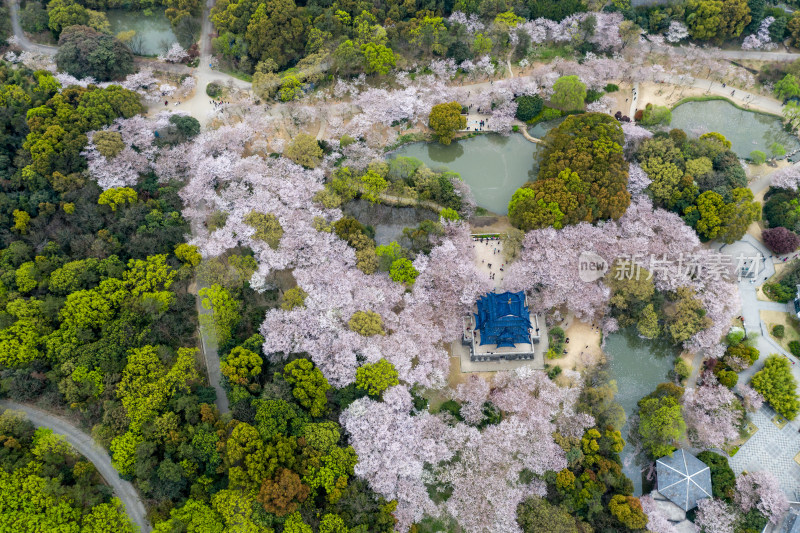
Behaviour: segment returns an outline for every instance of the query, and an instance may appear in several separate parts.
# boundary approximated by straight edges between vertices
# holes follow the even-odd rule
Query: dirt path
[[[112,466],[110,457],[107,451],[97,444],[90,436],[63,419],[31,406],[4,400],[0,402],[0,407],[22,412],[37,427],[45,427],[50,429],[55,433],[64,436],[66,441],[70,443],[78,453],[94,464],[100,474],[113,490],[115,496],[121,500],[129,517],[138,527],[141,533],[147,533],[151,531],[151,527],[146,515],[145,508],[136,490],[131,483],[120,478],[116,469]]]

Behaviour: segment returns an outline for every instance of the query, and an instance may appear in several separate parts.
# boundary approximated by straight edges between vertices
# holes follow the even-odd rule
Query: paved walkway
[[[797,501],[800,494],[800,465],[794,461],[794,457],[800,450],[800,418],[788,423],[783,429],[779,429],[771,420],[775,412],[765,404],[760,411],[750,414],[750,419],[759,429],[740,449],[729,461],[730,466],[737,475],[744,471],[752,472],[762,470],[767,470],[776,476],[784,492],[790,500]]]
[[[223,414],[230,412],[228,398],[225,390],[222,386],[221,381],[222,376],[218,351],[218,343],[215,335],[206,328],[201,326],[199,329],[203,354],[209,383],[214,389],[216,393],[216,405],[220,413]],[[197,286],[198,295],[196,304],[199,318],[212,315],[212,310],[206,309],[202,304],[202,299],[199,295],[199,291],[206,286],[198,281]]]
[[[133,523],[137,525],[141,533],[148,533],[152,529],[147,519],[145,508],[136,490],[131,483],[120,478],[116,469],[112,466],[110,457],[107,451],[97,444],[90,436],[63,419],[31,406],[4,400],[0,402],[0,407],[23,412],[30,421],[37,427],[45,427],[50,429],[55,433],[63,436],[75,449],[79,453],[92,463],[103,478],[111,487],[115,496],[121,500],[129,517]]]

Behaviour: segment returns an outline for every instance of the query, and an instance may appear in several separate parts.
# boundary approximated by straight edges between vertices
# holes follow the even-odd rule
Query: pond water
[[[353,200],[342,207],[344,214],[355,218],[363,224],[372,226],[375,231],[375,240],[377,245],[386,245],[393,241],[399,241],[402,236],[403,229],[407,227],[416,227],[422,220],[427,220],[439,221],[439,214],[427,209],[411,207],[393,207],[381,204],[373,204],[364,200]]]
[[[415,143],[404,146],[392,153],[391,157],[403,156],[417,158],[434,170],[441,170],[445,168],[458,173],[464,182],[469,185],[478,205],[496,214],[507,214],[508,203],[514,191],[526,182],[536,178],[537,166],[534,156],[538,146],[525,139],[521,134],[513,134],[506,137],[495,134],[487,134],[455,142],[448,145],[442,145],[438,143]]]
[[[153,10],[153,15],[147,16],[140,11],[117,10],[110,10],[106,12],[113,35],[123,31],[136,30],[136,35],[128,44],[134,53],[142,55],[156,55],[166,51],[177,39],[168,20],[165,16],[163,11]]]
[[[668,374],[673,367],[675,358],[680,351],[667,343],[640,339],[633,328],[609,335],[606,340],[605,351],[608,355],[611,374],[617,383],[618,389],[615,399],[623,408],[628,418],[635,412],[639,400],[654,390],[659,383],[669,381]],[[623,463],[623,471],[633,482],[635,495],[640,495],[642,490],[642,477],[640,464],[645,464],[636,456],[634,447],[629,444],[629,424],[627,420],[622,430],[622,436],[627,443],[620,456]]]
[[[769,156],[771,145],[776,142],[784,146],[786,152],[790,153],[800,147],[800,141],[797,137],[785,132],[779,118],[769,115],[741,110],[724,100],[715,100],[702,102],[688,102],[679,106],[672,110],[672,121],[669,128],[682,128],[689,136],[696,137],[703,133],[714,131],[721,133],[732,143],[732,150],[740,157],[747,157],[754,150],[760,150]]]

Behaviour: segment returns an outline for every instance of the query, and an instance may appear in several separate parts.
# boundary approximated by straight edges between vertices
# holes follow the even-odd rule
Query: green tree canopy
[[[370,396],[380,396],[388,388],[399,384],[398,373],[394,366],[388,361],[382,358],[378,362],[365,364],[358,368],[356,372],[356,386],[360,389],[365,390]]]
[[[461,105],[457,102],[450,102],[433,106],[429,118],[429,127],[433,129],[438,138],[440,143],[446,145],[450,144],[456,132],[466,127],[466,117],[461,115]]]
[[[551,102],[564,111],[571,111],[583,109],[587,93],[586,87],[576,75],[561,76],[553,85],[553,94],[551,98]]]

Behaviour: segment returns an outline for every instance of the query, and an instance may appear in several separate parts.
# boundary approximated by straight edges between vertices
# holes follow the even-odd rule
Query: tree
[[[734,501],[746,512],[756,509],[762,514],[773,524],[777,524],[789,508],[789,504],[784,493],[777,480],[771,473],[764,471],[757,471],[741,475],[736,481],[736,489],[734,493]]]
[[[240,346],[236,346],[224,359],[221,364],[221,372],[230,382],[242,385],[246,385],[251,379],[259,375],[261,371],[263,361],[261,357],[257,354]]]
[[[765,362],[764,368],[752,376],[751,386],[764,397],[777,412],[792,421],[797,415],[800,405],[796,392],[797,383],[791,372],[791,367],[787,358],[772,354]]]
[[[739,431],[743,424],[744,411],[738,399],[720,378],[720,384],[705,383],[694,389],[687,390],[683,397],[684,415],[689,431],[689,436],[692,442],[699,446],[707,448],[722,448],[739,438]]]
[[[762,238],[766,246],[774,253],[780,255],[794,252],[800,245],[800,236],[789,230],[784,227],[778,227],[765,229],[762,233]]]
[[[391,279],[394,281],[408,285],[413,285],[419,273],[409,259],[402,257],[393,261],[390,267],[389,272]]]
[[[305,300],[308,295],[301,287],[297,286],[286,291],[283,295],[281,306],[281,309],[288,311],[298,307],[302,308],[305,304]]]
[[[800,81],[792,74],[788,74],[783,78],[775,83],[774,90],[777,97],[783,100],[795,96],[800,96]]]
[[[120,187],[106,190],[101,193],[98,199],[98,205],[108,205],[112,211],[116,211],[117,207],[126,204],[133,204],[137,202],[138,196],[134,189],[127,187]]]
[[[244,223],[252,227],[256,230],[253,236],[253,238],[266,242],[271,249],[277,250],[279,246],[281,238],[285,232],[276,216],[270,213],[265,214],[254,211],[252,211],[243,218]]]
[[[681,413],[681,406],[675,398],[670,396],[666,396],[659,398],[650,398],[646,397],[639,401],[639,424],[638,433],[642,440],[642,445],[651,457],[658,458],[672,453],[675,449],[673,443],[679,440],[685,434],[686,426]]]
[[[524,95],[516,98],[515,100],[517,103],[516,118],[524,122],[526,122],[537,116],[542,110],[544,102],[540,96],[536,95]]]
[[[387,74],[396,64],[396,58],[394,53],[391,49],[382,44],[370,43],[366,43],[361,46],[362,53],[364,57],[366,73],[370,74],[375,73],[382,75]]]
[[[246,24],[246,30],[235,32],[245,36],[248,55],[257,61],[272,59],[281,67],[293,60],[299,59],[304,47],[307,22],[293,0],[268,0],[263,3],[231,2],[225,5],[225,14],[230,16],[235,25]],[[221,33],[229,28],[221,12],[214,16],[214,21]],[[257,5],[249,18],[246,10],[252,9]]]
[[[564,111],[570,111],[583,109],[585,99],[587,94],[586,87],[576,75],[561,76],[553,85],[553,94],[550,101]]]
[[[738,37],[742,32],[745,26],[751,22],[750,10],[745,0],[688,0],[686,7],[686,20],[691,37],[697,39],[712,39],[718,42],[734,37]]]
[[[757,150],[753,150],[750,154],[750,159],[753,164],[758,165],[763,164],[766,160],[766,155],[763,151]]]
[[[200,318],[201,323],[206,329],[211,329],[219,344],[223,344],[231,338],[233,329],[240,320],[239,310],[240,308],[240,303],[232,297],[228,290],[218,284],[214,284],[210,287],[205,287],[200,289],[199,294],[203,308],[211,311],[211,315],[201,313]]]
[[[461,115],[461,105],[457,102],[450,102],[433,106],[429,116],[429,126],[438,137],[440,143],[446,145],[450,144],[456,131],[466,128],[466,117]]]
[[[278,97],[280,101],[285,102],[301,99],[303,95],[302,84],[297,77],[291,74],[287,74],[282,77],[280,81],[280,87],[278,90]]]
[[[373,311],[355,311],[348,322],[348,327],[353,331],[367,337],[375,335],[385,335],[385,331],[383,327],[383,321],[380,315]]]
[[[714,498],[722,499],[731,503],[734,494],[736,477],[729,465],[726,457],[710,451],[703,451],[697,455],[697,458],[710,467],[711,472],[712,492]]]
[[[185,264],[193,268],[199,265],[202,259],[202,257],[198,251],[196,246],[185,243],[181,243],[175,247],[174,253],[177,258]]]
[[[388,388],[399,384],[397,371],[393,365],[384,359],[380,359],[377,363],[368,363],[358,368],[356,372],[356,384],[357,388],[364,390],[371,396],[379,397]]]
[[[735,530],[735,526],[739,518],[738,514],[732,506],[721,500],[709,498],[704,498],[698,501],[698,510],[696,516],[696,524],[702,531],[706,532],[723,533],[728,532],[733,533]]]
[[[545,139],[545,149],[541,151],[538,178],[535,182],[526,184],[515,192],[509,204],[509,218],[513,225],[525,231],[548,226],[559,228],[584,221],[589,222],[622,216],[630,203],[630,194],[627,190],[628,166],[624,158],[621,145],[624,141],[624,135],[617,121],[608,115],[596,113],[568,116],[558,127],[551,129]]]
[[[644,528],[648,521],[647,515],[643,512],[641,504],[638,498],[631,496],[627,496],[618,494],[613,496],[609,503],[609,510],[624,526],[630,529],[639,529]]]
[[[287,364],[284,368],[283,375],[286,382],[293,386],[293,395],[303,407],[309,410],[312,416],[319,417],[325,413],[327,404],[326,393],[330,386],[320,370],[314,366],[312,362],[306,359],[298,359]]]
[[[300,504],[304,502],[311,492],[310,487],[302,483],[299,475],[289,469],[281,468],[272,479],[265,479],[261,485],[258,500],[267,512],[282,516],[295,512]]]
[[[551,504],[545,499],[537,497],[530,497],[521,503],[517,508],[517,522],[525,533],[533,533],[545,531],[552,533],[570,533],[590,531],[589,527],[585,525],[565,508]]]
[[[122,43],[113,37],[108,35],[102,34],[86,26],[71,26],[62,31],[59,41],[59,49],[54,59],[59,68],[78,78],[92,77],[99,81],[106,81],[123,78],[127,75],[135,71],[132,52]]]
[[[787,24],[787,30],[789,31],[791,38],[791,44],[796,47],[800,41],[800,15],[794,14],[789,20]]]
[[[292,141],[286,151],[285,155],[294,162],[307,168],[315,168],[322,161],[323,151],[314,137],[305,133],[299,133]]]

